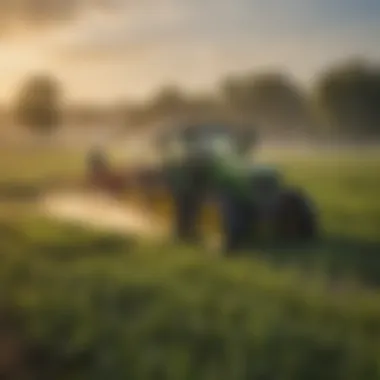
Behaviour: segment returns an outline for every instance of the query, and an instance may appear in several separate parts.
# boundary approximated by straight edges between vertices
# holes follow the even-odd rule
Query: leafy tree
[[[149,108],[149,113],[154,117],[158,119],[173,116],[177,116],[181,114],[186,111],[187,105],[187,100],[185,95],[176,87],[172,86],[168,86],[159,91],[154,97],[148,108]]]
[[[245,114],[255,120],[266,130],[272,130],[277,131],[293,129],[309,124],[309,113],[307,99],[299,87],[284,75],[275,73],[265,73],[260,75],[250,75],[238,78],[229,78],[223,85],[222,89],[225,98],[232,109],[239,113]]]
[[[59,84],[55,79],[48,76],[41,75],[30,78],[21,89],[16,102],[15,115],[19,123],[28,128],[34,132],[43,133],[51,133],[60,124],[61,118],[61,89]]]
[[[318,107],[325,116],[326,120],[334,131],[340,135],[345,135],[357,138],[358,137],[380,136],[380,67],[361,62],[349,62],[333,68],[323,74],[318,82],[315,90]]]

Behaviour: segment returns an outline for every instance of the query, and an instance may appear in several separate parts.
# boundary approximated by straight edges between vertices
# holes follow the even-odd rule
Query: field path
[[[94,194],[74,192],[72,193],[64,192],[66,193],[53,193],[44,197],[40,204],[40,211],[46,216],[62,220],[76,223],[94,228],[118,232],[146,238],[161,238],[166,236],[167,232],[160,221],[155,219],[148,213],[131,205],[127,205],[103,194]]]

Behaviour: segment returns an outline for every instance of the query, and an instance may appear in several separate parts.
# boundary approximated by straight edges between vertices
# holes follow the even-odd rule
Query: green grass
[[[260,260],[218,260],[193,249],[164,246],[144,246],[115,236],[94,234],[88,231],[43,221],[37,221],[16,226],[2,226],[1,246],[3,253],[0,274],[2,297],[19,317],[18,332],[28,344],[28,355],[37,355],[43,363],[37,376],[58,379],[227,379],[377,379],[380,375],[380,294],[353,288],[347,282],[342,289],[333,288],[317,272],[306,276],[295,267],[280,270]],[[32,362],[27,370],[33,372]]]
[[[0,349],[5,345],[2,329],[13,331],[13,340],[21,341],[24,352],[16,354],[14,368],[23,369],[37,379],[92,379],[255,380],[376,380],[380,378],[380,293],[357,282],[354,277],[376,284],[380,277],[380,207],[378,195],[380,191],[380,155],[351,155],[302,157],[292,156],[267,158],[281,166],[288,181],[304,188],[314,197],[320,209],[325,230],[324,240],[319,246],[282,248],[264,247],[237,259],[218,259],[201,250],[189,247],[175,247],[168,243],[158,246],[36,218],[32,209],[17,205],[18,212],[12,218],[11,209],[16,206],[6,202],[0,209],[3,216],[0,225],[0,292],[3,308],[0,314]],[[15,157],[12,169],[3,164],[0,169],[2,183],[21,182],[26,178],[36,182],[64,172],[68,177],[79,175],[81,166],[79,157],[65,156],[58,152],[51,156],[48,165],[43,154],[30,159]],[[348,276],[342,281],[334,271]],[[332,269],[332,278],[325,269]]]

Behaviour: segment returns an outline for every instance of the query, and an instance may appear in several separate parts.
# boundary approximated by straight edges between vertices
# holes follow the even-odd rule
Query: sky
[[[346,59],[360,57],[380,63],[380,0],[0,0],[0,101],[11,101],[23,81],[31,74],[47,72],[57,76],[64,83],[68,99],[84,101],[114,101],[123,98],[145,98],[165,84],[178,84],[192,91],[207,91],[226,75],[247,71],[263,71],[280,70],[309,86],[317,74],[330,65]]]

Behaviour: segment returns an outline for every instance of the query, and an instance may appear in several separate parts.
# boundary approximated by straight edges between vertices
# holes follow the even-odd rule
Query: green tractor
[[[166,135],[160,144],[162,159],[161,171],[167,180],[167,189],[174,201],[174,232],[179,239],[190,239],[199,238],[199,217],[205,205],[212,204],[216,209],[224,245],[228,251],[248,247],[251,242],[264,239],[279,241],[294,241],[315,239],[318,231],[317,214],[314,203],[302,190],[287,186],[277,168],[251,163],[250,154],[255,145],[256,139],[252,129],[214,126],[191,125],[176,129]]]

